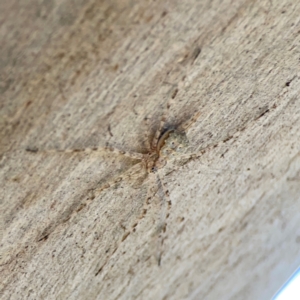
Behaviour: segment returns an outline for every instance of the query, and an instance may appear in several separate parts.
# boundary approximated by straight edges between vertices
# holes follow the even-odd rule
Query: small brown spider
[[[187,160],[201,156],[203,152],[195,153],[186,153],[189,143],[186,134],[186,132],[191,125],[199,118],[200,113],[196,113],[189,121],[178,126],[174,127],[165,128],[165,116],[162,117],[159,128],[157,130],[151,142],[148,142],[148,152],[146,153],[123,151],[111,146],[80,149],[60,150],[45,151],[48,152],[66,152],[70,153],[75,152],[91,152],[98,151],[109,152],[131,158],[135,160],[139,160],[141,163],[133,166],[129,170],[96,188],[90,189],[88,195],[88,201],[92,201],[99,193],[119,183],[124,180],[132,178],[132,179],[136,176],[141,177],[141,169],[144,170],[142,181],[149,177],[155,182],[158,191],[160,195],[162,210],[164,210],[164,202],[168,204],[168,209],[170,209],[171,205],[168,192],[162,180],[163,175],[162,171],[167,164],[172,161],[178,159],[183,159]],[[157,260],[159,265],[161,261],[163,239],[162,235],[166,228],[165,220],[167,214],[163,213],[161,216],[160,225],[158,230],[159,236]],[[153,196],[150,183],[148,187],[146,206]],[[36,148],[28,148],[27,151],[35,153],[40,151]],[[123,235],[128,236],[133,229],[131,229]],[[143,213],[143,218],[146,213]],[[177,169],[173,167],[172,170]]]

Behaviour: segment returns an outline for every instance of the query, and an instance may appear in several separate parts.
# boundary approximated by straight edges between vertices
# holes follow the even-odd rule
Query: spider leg
[[[209,145],[205,147],[201,148],[195,152],[191,152],[184,154],[180,154],[180,157],[185,158],[186,156],[186,158],[190,157],[192,159],[198,158],[200,157],[210,150],[215,148],[218,144],[212,144],[210,145]]]
[[[161,119],[160,124],[154,135],[152,143],[152,149],[155,149],[156,150],[159,138],[163,130],[163,127],[165,123],[166,119],[166,117],[164,113]]]
[[[145,125],[147,129],[147,134],[146,145],[146,149],[147,147],[148,151],[155,150],[155,148],[152,148],[152,144],[151,141],[153,141],[153,132],[150,131],[151,125],[150,127],[149,118],[145,117],[144,120]]]
[[[160,214],[158,232],[157,253],[157,258],[158,266],[161,266],[162,251],[164,239],[165,239],[164,234],[166,231],[166,220],[168,217],[168,212],[167,212],[171,207],[171,201],[169,195],[169,193],[162,181],[158,172],[156,174],[156,182],[158,187],[158,191],[160,200],[160,207],[161,205]]]
[[[205,154],[207,150],[212,149],[216,146],[214,144],[213,146],[209,146],[205,148],[203,148],[196,152],[187,153],[185,154],[181,154],[176,157],[175,156],[172,160],[173,162],[177,162],[181,161],[181,163],[177,165],[176,169],[173,165],[172,171],[167,174],[169,174],[178,169],[183,165],[184,165],[190,161],[195,159],[199,158]],[[217,174],[221,172],[221,170],[219,169],[213,168],[207,165],[202,163],[201,165],[202,165],[206,174]]]
[[[140,179],[141,177],[141,163],[138,163],[130,168],[130,169],[120,175],[115,177],[110,180],[105,182],[102,185],[100,182],[100,187],[93,188],[88,191],[89,196],[90,200],[93,200],[96,196],[96,194],[98,194],[105,190],[110,188],[118,184],[123,181],[127,181],[132,179],[135,183],[135,181]],[[143,176],[143,181],[145,178],[145,176]]]
[[[167,84],[168,84],[172,86],[171,90],[172,92],[171,96],[167,102],[163,110],[159,126],[156,131],[154,137],[152,141],[152,149],[156,149],[157,148],[157,144],[160,137],[163,133],[164,129],[164,127],[166,124],[167,117],[169,113],[169,108],[170,108],[174,98],[175,98],[178,91],[178,89],[177,84],[173,84],[165,81],[162,83]]]
[[[123,156],[138,160],[143,160],[145,156],[144,154],[138,152],[128,151],[124,151],[117,149],[119,148],[112,147],[107,144],[106,147],[102,147],[103,151],[108,152],[115,153],[113,154],[119,155],[123,155]]]
[[[153,181],[154,177],[150,175],[154,175],[152,173],[148,173],[148,186],[146,196],[146,200],[144,205],[143,210],[139,218],[139,219],[143,219],[147,213],[149,204],[150,204],[151,198],[152,198],[155,193],[156,195],[157,189],[154,192],[152,188],[154,187]]]
[[[196,122],[201,114],[200,112],[196,112],[190,119],[179,126],[179,129],[184,131],[185,132]]]
[[[59,149],[43,150],[39,150],[39,149],[34,147],[34,148],[27,147],[25,150],[28,152],[35,153],[39,152],[48,153],[65,153],[69,154],[78,153],[84,153],[88,154],[95,153],[112,153],[116,155],[120,155],[137,160],[143,160],[145,156],[141,153],[128,151],[123,151],[117,148],[107,145],[104,147],[82,148],[68,149]]]

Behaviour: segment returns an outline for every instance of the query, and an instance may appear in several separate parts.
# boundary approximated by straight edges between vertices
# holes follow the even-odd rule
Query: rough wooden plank
[[[269,299],[299,265],[300,153],[299,55],[300,5],[293,1],[270,0],[266,1],[128,1],[3,1],[0,5],[1,68],[0,99],[1,203],[0,286],[2,299]],[[135,160],[107,152],[54,153],[47,150],[90,148],[109,145],[127,151],[147,153],[146,145],[158,127],[163,114],[167,128],[186,122],[198,111],[201,115],[186,132],[191,145],[187,150],[196,152],[208,147],[200,157],[162,168],[161,179],[170,201],[162,249],[158,249],[162,209],[167,209],[166,196],[149,178],[143,181],[142,166]],[[121,175],[123,179],[119,183],[91,196],[90,191]],[[162,254],[160,267],[156,262],[159,250]]]

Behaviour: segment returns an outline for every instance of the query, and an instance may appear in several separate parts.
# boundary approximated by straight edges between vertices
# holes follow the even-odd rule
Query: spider
[[[156,256],[158,265],[161,265],[162,249],[164,239],[163,234],[166,230],[166,218],[169,216],[165,213],[165,209],[170,209],[171,205],[171,201],[169,197],[169,193],[162,180],[163,175],[162,171],[167,164],[172,161],[178,159],[187,161],[200,156],[207,150],[203,149],[195,153],[190,153],[186,154],[186,150],[189,146],[189,142],[186,135],[187,130],[196,122],[200,115],[199,111],[185,123],[175,126],[166,126],[166,117],[164,113],[161,119],[160,124],[153,137],[152,141],[148,141],[148,151],[145,153],[123,151],[115,147],[109,146],[108,144],[104,147],[87,148],[81,149],[57,150],[50,150],[50,152],[90,152],[99,151],[110,152],[118,155],[122,155],[141,162],[138,167],[138,169],[133,166],[128,171],[97,187],[89,190],[88,197],[88,201],[92,201],[96,196],[105,190],[110,188],[122,181],[130,178],[137,174],[141,176],[141,165],[144,172],[142,179],[144,180],[149,177],[149,181],[154,180],[160,199],[162,212],[160,223],[158,230],[158,241],[157,246],[158,248]],[[148,187],[146,206],[154,195],[151,195],[151,183]],[[26,150],[34,153],[39,152],[38,148],[27,148]],[[127,237],[134,228],[124,234],[122,241]],[[142,214],[141,218],[145,217],[147,209]],[[167,208],[163,206],[167,203]],[[172,170],[176,170],[173,166]]]

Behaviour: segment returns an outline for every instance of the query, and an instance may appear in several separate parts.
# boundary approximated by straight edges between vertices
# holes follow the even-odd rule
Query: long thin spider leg
[[[168,82],[164,82],[164,84],[168,84],[172,86],[172,94],[168,101],[167,102],[164,109],[163,110],[163,114],[162,114],[159,126],[157,129],[152,142],[152,149],[156,149],[157,144],[160,137],[164,130],[163,130],[165,125],[166,125],[167,116],[169,112],[169,108],[170,108],[173,101],[178,91],[177,85]]]
[[[164,124],[165,126],[166,121],[166,117],[165,112],[162,116],[161,121],[160,119],[160,124],[154,135],[152,143],[152,149],[156,149],[157,147],[158,142],[159,138],[162,133],[163,129]]]
[[[124,151],[120,150],[117,148],[106,145],[108,146],[102,147],[85,148],[69,149],[59,149],[43,150],[39,150],[36,148],[26,148],[26,151],[29,152],[35,153],[39,152],[50,153],[70,153],[68,154],[77,153],[87,153],[87,154],[99,152],[97,153],[112,153],[116,155],[120,155],[134,159],[140,160],[144,160],[144,155],[141,153],[128,151]]]
[[[180,157],[185,158],[191,157],[189,158],[193,159],[198,158],[205,154],[208,151],[216,147],[217,145],[218,144],[213,144],[208,146],[207,146],[203,148],[201,148],[195,152],[185,153],[187,154],[181,154]]]
[[[159,230],[158,234],[157,253],[157,259],[159,267],[161,265],[162,251],[163,244],[164,238],[163,236],[166,230],[166,226],[167,210],[169,210],[171,206],[171,200],[170,200],[168,191],[164,185],[162,181],[158,172],[156,174],[156,180],[158,188],[158,192],[160,200],[161,207],[160,212],[159,226],[158,230]],[[168,205],[166,208],[166,201]]]
[[[122,155],[133,159],[142,160],[144,159],[145,155],[141,153],[129,151],[124,151],[117,149],[119,148],[112,147],[108,145],[105,146],[107,147],[103,147],[103,151],[108,151],[117,155]]]
[[[194,152],[182,154],[179,155],[178,158],[175,157],[174,160],[179,160],[177,159],[183,160],[191,160],[196,159],[202,156],[203,154],[204,156],[205,151],[201,150],[203,151],[200,150],[199,152]]]
[[[142,169],[141,163],[138,163],[130,168],[130,169],[120,175],[115,177],[108,181],[102,184],[100,187],[89,189],[89,195],[91,200],[93,200],[96,196],[96,194],[98,194],[107,189],[112,187],[116,185],[122,181],[127,181],[130,179],[136,180],[140,178],[141,176],[141,167]]]
[[[153,188],[156,185],[153,179],[155,179],[155,176],[151,176],[155,174],[151,173],[148,173],[147,186],[148,184],[144,207],[142,213],[140,217],[140,219],[144,218],[147,212],[148,208],[148,207],[150,204],[151,199],[157,191],[153,191],[152,187]]]
[[[179,130],[183,130],[185,132],[196,122],[201,114],[200,112],[196,112],[190,119],[179,126]]]
[[[151,126],[150,126],[149,122],[149,118],[147,117],[145,117],[144,120],[145,125],[147,129],[147,134],[146,145],[146,149],[149,151],[153,150],[151,142],[153,140],[153,136],[150,131]]]
[[[185,154],[181,154],[176,157],[173,158],[169,161],[177,162],[182,161],[180,162],[185,162],[180,164],[176,167],[173,166],[172,171],[166,174],[169,174],[179,169],[180,167],[181,166],[187,163],[192,160],[197,159],[204,155],[207,150],[214,148],[214,146],[209,146],[207,147],[202,149],[196,152],[187,153]],[[201,162],[201,164],[205,170],[204,172],[207,174],[217,174],[221,172],[221,170],[219,169],[213,168],[205,164],[202,164]]]

